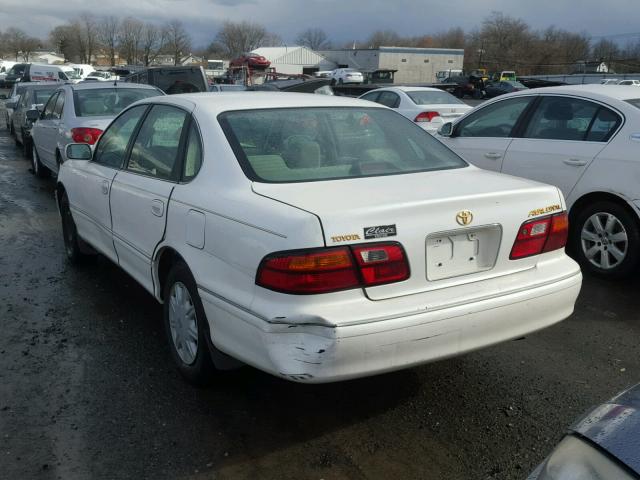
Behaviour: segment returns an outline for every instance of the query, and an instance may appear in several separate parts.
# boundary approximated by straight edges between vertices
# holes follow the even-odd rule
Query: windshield
[[[34,93],[34,99],[33,103],[38,104],[44,104],[49,98],[57,88],[57,86],[53,86],[50,88],[42,89],[44,88],[34,89],[33,95]]]
[[[418,105],[450,104],[464,104],[464,102],[444,91],[408,91],[407,94],[414,103]]]
[[[20,65],[15,65],[10,69],[9,74],[10,75],[21,75],[24,73],[26,66],[25,64],[18,64]]]
[[[69,79],[80,79],[81,77],[77,70],[73,69],[66,70],[66,69],[62,71],[67,77]]]
[[[77,117],[100,116],[115,116],[132,103],[139,100],[155,96],[159,94],[155,89],[137,88],[120,88],[99,88],[74,91],[74,99],[75,113]]]
[[[299,182],[398,174],[465,167],[466,163],[432,136],[395,112],[380,108],[305,107],[301,108],[236,111],[220,114],[219,120],[231,145],[247,176],[253,180],[267,182]]]

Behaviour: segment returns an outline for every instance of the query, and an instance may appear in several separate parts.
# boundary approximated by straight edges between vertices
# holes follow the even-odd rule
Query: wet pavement
[[[640,279],[616,283],[587,277],[574,315],[566,321],[532,336],[456,358],[373,378],[328,385],[300,385],[277,379],[248,367],[219,376],[213,386],[202,390],[186,384],[173,367],[165,341],[160,306],[124,272],[102,257],[78,269],[65,262],[59,217],[53,200],[54,179],[37,179],[29,172],[30,167],[2,125],[0,129],[0,425],[0,478],[15,479],[387,479],[522,479],[548,453],[577,415],[626,387],[640,381],[638,291]]]

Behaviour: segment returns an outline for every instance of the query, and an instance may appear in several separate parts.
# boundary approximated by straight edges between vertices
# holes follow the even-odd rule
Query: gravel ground
[[[195,389],[184,382],[172,366],[163,332],[161,310],[152,297],[123,272],[102,257],[78,270],[64,260],[59,218],[53,200],[54,180],[36,180],[0,121],[0,319],[0,477],[10,479],[340,479],[522,479],[546,455],[578,414],[640,380],[638,345],[640,322],[637,306],[638,279],[616,283],[586,277],[575,314],[566,321],[534,335],[468,355],[404,371],[361,380],[327,385],[300,385],[280,380],[247,367],[224,375],[209,389]]]

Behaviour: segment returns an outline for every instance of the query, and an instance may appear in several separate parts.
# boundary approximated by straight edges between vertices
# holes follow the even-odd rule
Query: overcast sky
[[[236,21],[247,20],[260,23],[291,44],[301,30],[311,27],[323,28],[333,41],[340,44],[354,40],[363,40],[375,29],[392,29],[403,35],[416,35],[433,33],[457,26],[470,30],[479,25],[484,17],[494,10],[523,19],[534,28],[544,28],[551,25],[574,31],[583,31],[594,36],[635,33],[640,32],[640,6],[638,0],[486,0],[480,1],[469,0],[211,0],[0,0],[0,31],[12,27],[20,28],[35,36],[45,38],[49,30],[84,12],[102,15],[132,16],[144,21],[163,22],[170,19],[180,19],[189,29],[196,46],[207,45],[213,38],[221,22],[227,19]],[[623,42],[640,38],[639,36],[611,38]]]

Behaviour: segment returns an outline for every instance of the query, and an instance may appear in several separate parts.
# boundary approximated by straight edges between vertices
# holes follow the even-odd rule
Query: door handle
[[[583,166],[587,164],[587,161],[573,158],[569,158],[571,159],[564,159],[563,162],[568,165],[573,166]]]
[[[498,159],[502,157],[502,154],[494,152],[487,152],[489,153],[485,153],[484,156],[489,159]]]
[[[109,193],[109,184],[107,180],[103,180],[101,187],[102,193],[105,194],[105,195]]]
[[[164,204],[161,200],[155,199],[151,202],[151,213],[156,216],[158,217],[162,217],[164,210]]]

